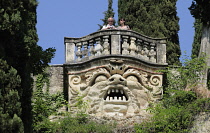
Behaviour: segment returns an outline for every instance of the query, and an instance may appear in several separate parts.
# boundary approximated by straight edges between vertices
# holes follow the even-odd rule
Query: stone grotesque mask
[[[158,73],[153,73],[146,71],[140,69],[132,66],[124,65],[122,60],[111,60],[109,65],[101,66],[89,69],[81,72],[73,73],[69,73],[69,103],[73,105],[76,102],[75,99],[78,95],[83,95],[83,100],[87,101],[88,105],[87,113],[96,116],[100,116],[113,117],[117,116],[121,117],[125,117],[137,115],[142,115],[145,113],[145,109],[148,108],[149,104],[162,98],[162,74]]]

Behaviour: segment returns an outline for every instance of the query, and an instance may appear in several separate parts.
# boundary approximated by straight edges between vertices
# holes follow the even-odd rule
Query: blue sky
[[[104,24],[100,19],[104,18],[103,12],[107,10],[108,6],[108,0],[59,0],[61,1],[55,0],[49,0],[51,1],[43,0],[39,0],[39,4],[37,10],[37,31],[39,39],[38,44],[44,48],[42,49],[46,49],[52,47],[56,48],[56,52],[55,56],[50,64],[61,64],[65,63],[64,42],[64,37],[80,37],[85,36],[89,34],[98,30],[99,28],[98,24]],[[190,14],[188,8],[191,4],[192,0],[178,0],[177,5],[177,9],[178,15],[180,19],[179,23],[180,27],[179,35],[180,43],[182,54],[184,54],[184,50],[190,57],[192,45],[194,33],[193,23],[194,19]],[[113,6],[115,14],[115,18],[117,21],[117,0],[113,0]]]

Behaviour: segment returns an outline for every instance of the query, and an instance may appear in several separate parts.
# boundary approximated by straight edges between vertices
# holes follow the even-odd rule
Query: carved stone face
[[[113,70],[115,71],[110,71],[110,69],[105,68],[101,68],[94,71],[87,72],[84,76],[78,76],[80,81],[78,84],[72,84],[74,76],[70,76],[70,82],[71,90],[76,90],[77,91],[84,96],[84,100],[88,101],[89,107],[87,111],[90,114],[97,116],[102,116],[113,117],[117,116],[122,117],[132,116],[142,114],[149,105],[149,102],[154,101],[161,98],[162,93],[162,89],[160,89],[160,81],[162,77],[159,75],[147,75],[149,74],[132,68],[125,67],[119,71]],[[72,91],[70,97],[70,103],[73,96]]]
[[[108,87],[104,96],[104,100],[108,102],[109,101],[120,101],[118,102],[122,101],[120,102],[124,101],[128,101],[128,96],[125,91],[124,89],[127,84],[127,83],[126,79],[122,77],[122,76],[118,74],[114,74],[114,75],[110,77],[107,81],[107,85]]]

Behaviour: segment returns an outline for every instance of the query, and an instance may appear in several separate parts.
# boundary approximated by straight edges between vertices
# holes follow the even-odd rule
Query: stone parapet
[[[99,57],[104,56],[111,55],[109,56],[120,55],[131,56],[142,59],[143,60],[150,63],[153,63],[166,65],[166,39],[154,38],[149,37],[130,30],[100,30],[102,31],[95,32],[86,36],[78,38],[66,37],[64,38],[65,46],[65,50],[66,56],[65,58],[66,64],[77,63],[85,61]]]

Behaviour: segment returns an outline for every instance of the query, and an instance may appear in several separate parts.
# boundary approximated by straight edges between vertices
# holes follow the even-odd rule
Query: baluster
[[[141,56],[142,47],[142,43],[143,41],[139,39],[137,41],[137,55],[140,56]]]
[[[110,53],[110,45],[108,41],[109,41],[109,36],[103,36],[104,43],[103,44],[104,51],[103,52],[104,55],[109,55]]]
[[[146,60],[150,59],[148,57],[148,51],[149,53],[147,46],[148,42],[144,42],[143,49],[142,50],[142,54],[144,59]]]
[[[129,47],[128,40],[128,36],[122,36],[123,41],[122,48],[122,55],[128,55],[129,53],[129,49],[128,51]]]
[[[77,61],[81,61],[82,56],[81,47],[82,47],[81,42],[80,42],[76,44],[77,50],[76,54],[77,58]]]
[[[153,43],[149,44],[151,45],[151,48],[148,54],[150,58],[149,60],[152,62],[155,62],[156,64],[156,57],[155,59],[156,55],[156,51],[154,50],[155,46],[155,44]]]
[[[83,42],[82,42],[84,49],[82,52],[82,54],[84,58],[82,59],[86,60],[88,57],[88,45],[87,41]]]
[[[96,38],[96,42],[95,51],[95,56],[100,56],[102,54],[103,48],[100,43],[101,39],[100,38]]]
[[[89,48],[90,56],[88,57],[93,58],[95,53],[94,46],[94,42],[95,41],[91,40],[89,42],[90,50]]]
[[[136,38],[132,37],[130,39],[130,55],[134,55],[135,57],[137,48],[135,42]]]

